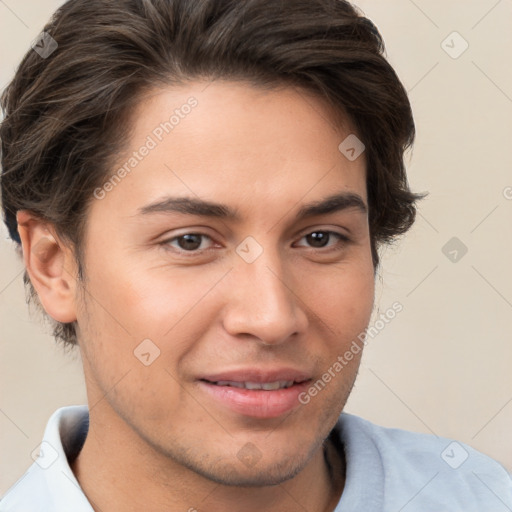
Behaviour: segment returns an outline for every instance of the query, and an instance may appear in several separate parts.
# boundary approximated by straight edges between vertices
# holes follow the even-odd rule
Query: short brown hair
[[[2,174],[1,187],[4,218],[12,239],[20,243],[15,213],[24,208],[53,224],[58,234],[72,244],[81,271],[81,247],[88,206],[93,199],[93,192],[112,171],[111,164],[127,139],[129,112],[142,93],[158,85],[180,85],[199,79],[223,79],[242,80],[264,87],[295,86],[310,90],[328,101],[334,113],[347,117],[366,147],[369,222],[374,268],[379,266],[378,246],[408,231],[415,220],[415,201],[422,196],[410,192],[405,171],[404,152],[413,143],[415,128],[407,93],[384,55],[384,45],[377,28],[348,2],[336,0],[70,0],[59,8],[44,29],[59,45],[46,59],[30,49],[1,98],[4,117],[0,131],[2,147]],[[70,344],[76,344],[75,324],[55,324],[54,335]],[[34,300],[38,299],[25,272],[25,281]]]

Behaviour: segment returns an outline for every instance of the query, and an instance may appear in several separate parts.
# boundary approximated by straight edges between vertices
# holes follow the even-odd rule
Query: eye
[[[348,237],[340,233],[332,231],[324,230],[318,230],[311,232],[301,238],[306,240],[307,242],[312,248],[321,249],[325,247],[333,248],[337,245],[342,246],[344,241],[346,243],[350,241]],[[328,245],[329,243],[334,237],[336,243]]]
[[[193,255],[202,253],[213,247],[213,239],[209,236],[203,233],[194,233],[190,232],[166,240],[160,243],[167,249],[171,249],[179,253]],[[348,237],[340,233],[327,230],[316,230],[303,236],[300,240],[305,240],[311,249],[332,249],[341,248],[351,241]]]
[[[209,236],[204,234],[198,233],[187,233],[161,242],[166,246],[170,246],[179,251],[184,252],[199,252],[206,249],[203,244],[204,239],[212,240]]]

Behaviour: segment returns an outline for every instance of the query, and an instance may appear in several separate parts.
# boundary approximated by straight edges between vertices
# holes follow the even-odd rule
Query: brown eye
[[[309,247],[314,248],[321,249],[325,247],[333,248],[337,245],[343,245],[343,242],[349,242],[348,237],[339,233],[332,231],[322,230],[318,230],[310,233],[302,237],[307,243]],[[334,243],[331,242],[334,237]]]
[[[177,250],[177,252],[196,252],[198,253],[204,250],[208,247],[204,247],[203,241],[207,239],[211,241],[211,238],[207,235],[199,233],[185,233],[187,234],[180,235],[167,240],[163,242],[163,244],[169,246],[173,249]]]
[[[319,231],[306,235],[306,240],[307,238],[308,243],[314,247],[325,247],[328,242],[330,237],[330,233]]]
[[[186,250],[194,250],[198,249],[201,245],[201,235],[195,234],[187,234],[181,236],[177,238],[180,248]]]

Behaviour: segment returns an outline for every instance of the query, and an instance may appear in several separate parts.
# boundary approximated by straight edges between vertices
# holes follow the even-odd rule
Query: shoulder
[[[418,433],[397,428],[392,428],[380,426],[362,418],[344,413],[341,418],[342,429],[349,438],[362,441],[371,442],[378,450],[382,458],[391,458],[420,468],[424,465],[444,468],[457,469],[467,464],[468,467],[474,467],[476,462],[480,469],[487,469],[508,476],[504,468],[496,461],[464,443],[431,434]]]
[[[412,432],[394,428],[388,428],[376,425],[359,417],[343,413],[338,423],[340,434],[347,460],[347,474],[351,468],[360,477],[369,470],[380,475],[378,485],[381,490],[383,503],[392,504],[400,509],[410,499],[411,503],[406,510],[428,510],[420,507],[420,503],[443,510],[473,510],[500,511],[512,510],[512,480],[506,470],[496,461],[461,442],[433,435]],[[414,503],[421,508],[414,508]]]

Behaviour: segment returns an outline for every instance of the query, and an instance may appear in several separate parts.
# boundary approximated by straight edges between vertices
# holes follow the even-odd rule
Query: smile
[[[271,391],[281,389],[285,389],[291,387],[294,383],[293,379],[288,381],[280,381],[264,383],[250,382],[228,381],[223,381],[211,382],[214,384],[220,386],[227,386],[252,390],[264,390]]]
[[[211,399],[223,409],[243,416],[264,419],[276,418],[303,406],[299,399],[299,395],[306,390],[310,383],[310,379],[300,382],[292,380],[286,380],[270,382],[234,381],[210,381],[203,379],[198,381],[201,390]]]

